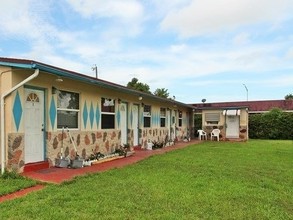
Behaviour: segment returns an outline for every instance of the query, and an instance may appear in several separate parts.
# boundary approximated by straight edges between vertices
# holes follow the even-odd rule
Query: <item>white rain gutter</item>
[[[22,86],[26,83],[37,77],[39,74],[39,69],[36,69],[34,73],[30,76],[6,92],[3,92],[5,93],[1,95],[1,128],[0,126],[1,134],[1,173],[2,175],[5,171],[5,139],[4,141],[5,137],[5,111],[4,113],[5,97],[7,96],[17,89]]]

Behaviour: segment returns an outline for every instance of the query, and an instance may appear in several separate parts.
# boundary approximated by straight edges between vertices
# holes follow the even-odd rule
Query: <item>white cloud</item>
[[[50,1],[42,1],[32,0],[22,1],[21,4],[17,0],[3,1],[0,2],[2,8],[7,8],[7,10],[1,14],[0,19],[0,32],[5,35],[14,35],[15,38],[20,37],[26,40],[37,39],[43,37],[50,37],[52,29],[52,26],[47,23],[47,18],[50,9]]]
[[[293,75],[287,75],[281,74],[276,77],[269,79],[265,79],[261,82],[265,85],[267,85],[271,87],[291,87],[292,90],[293,86]],[[259,84],[259,80],[258,82],[254,82],[257,84]]]
[[[28,13],[30,5],[28,1],[24,1],[21,5],[18,1],[13,0],[9,1],[6,1],[2,0],[0,3],[1,3],[1,7],[6,8],[8,8],[12,10],[8,10],[2,13],[1,12],[0,21],[0,28],[1,34],[5,34],[7,35],[12,33],[15,34],[19,34],[19,35],[25,31],[25,30],[29,30],[32,29],[33,25],[32,21],[29,19],[30,17]]]
[[[286,54],[285,58],[289,60],[293,61],[293,47],[292,47],[290,48],[289,48]]]
[[[125,0],[121,1],[117,0],[106,0],[108,1],[100,0],[95,1],[89,0],[67,0],[67,3],[78,13],[85,18],[94,21],[95,23],[94,25],[102,30],[99,34],[101,38],[108,39],[117,39],[122,37],[129,36],[134,37],[142,32],[142,24],[145,19],[144,8],[140,2],[136,0]]]
[[[250,40],[249,39],[250,35],[247,33],[241,32],[243,33],[238,34],[234,37],[233,42],[235,45],[241,45],[249,43]]]
[[[173,1],[167,0],[159,0],[161,1],[155,0],[148,0],[146,4],[146,8],[148,6],[150,7],[152,11],[150,12],[151,16],[157,16],[161,17],[166,15],[168,12],[173,11],[177,11],[177,9],[189,5],[192,0],[171,0]]]
[[[235,72],[235,74],[253,72],[255,76],[260,75],[266,72],[275,71],[279,71],[283,69],[284,65],[288,68],[293,67],[293,64],[285,63],[282,56],[280,57],[275,56],[284,45],[280,44],[263,44],[246,46],[242,48],[236,47],[227,48],[226,46],[218,45],[216,43],[208,46],[194,46],[183,44],[175,44],[165,48],[135,48],[135,50],[119,51],[106,55],[110,57],[111,61],[106,63],[102,67],[103,76],[107,80],[113,81],[124,85],[134,76],[143,81],[156,87],[163,87],[159,85],[168,85],[175,84],[181,79],[187,78],[190,79],[197,79],[198,84],[203,84],[208,85],[213,82],[213,79],[217,79],[228,72]],[[103,58],[99,61],[103,62]],[[229,81],[223,81],[226,83]]]
[[[180,36],[189,37],[207,34],[216,33],[219,31],[231,30],[244,25],[257,24],[263,22],[275,23],[287,18],[288,16],[292,17],[293,1],[289,0],[260,0],[256,1],[252,0],[216,0],[218,1],[211,0],[201,1],[193,0],[190,5],[180,8],[175,11],[169,12],[161,23],[161,28],[164,30],[172,30],[178,32]]]
[[[0,0],[1,6],[12,9],[2,13],[0,20],[0,39],[24,42],[26,48],[19,53],[14,47],[11,53],[4,55],[33,59],[46,63],[93,76],[91,69],[93,64],[97,64],[100,78],[124,85],[134,77],[150,85],[152,91],[158,88],[166,88],[180,100],[189,99],[184,94],[182,90],[186,89],[211,87],[219,85],[232,85],[238,82],[237,74],[253,73],[253,81],[244,81],[253,84],[260,84],[258,77],[262,76],[261,82],[271,86],[292,86],[292,79],[282,71],[293,69],[292,31],[286,29],[286,23],[279,23],[275,25],[267,25],[276,28],[283,27],[282,31],[270,29],[264,32],[249,25],[257,23],[261,27],[260,22],[277,22],[290,16],[284,8],[285,3],[288,3],[287,8],[292,8],[292,3],[286,0],[274,1],[231,0],[205,1],[182,0],[142,1],[135,0],[117,1],[112,0],[104,1],[77,0],[57,3],[66,9],[56,12],[56,6],[52,0],[45,1],[29,0],[24,1],[20,5],[18,0],[12,0],[6,1]],[[177,38],[165,33],[157,32],[156,26],[165,14],[166,16],[160,26],[165,30],[175,30],[182,36],[202,36],[195,39]],[[270,72],[279,72],[283,77],[265,80],[270,76]],[[221,78],[228,73],[235,73],[235,77],[229,80]],[[8,53],[7,47],[1,42],[0,54]],[[220,93],[215,95],[205,96],[209,99],[219,99]],[[229,32],[232,28],[236,27],[237,31]],[[218,31],[223,31],[219,39]],[[71,26],[73,20],[78,23]],[[238,28],[244,24],[245,29]],[[201,96],[205,95],[205,91],[196,91],[203,92]],[[229,97],[223,96],[224,101]],[[184,79],[189,82],[184,84]],[[72,7],[76,13],[72,13]],[[67,15],[57,13],[69,13]],[[150,32],[140,32],[146,30]]]
[[[113,0],[106,0],[108,1],[100,0],[95,1],[89,0],[69,0],[67,1],[77,12],[86,17],[117,17],[117,18],[126,20],[130,21],[131,20],[140,18],[143,14],[143,8],[141,4],[137,1],[135,0],[125,0],[121,1]]]

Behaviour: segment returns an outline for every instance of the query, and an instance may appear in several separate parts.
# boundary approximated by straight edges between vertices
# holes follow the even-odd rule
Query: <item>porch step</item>
[[[27,172],[36,171],[49,168],[50,166],[48,161],[42,161],[38,162],[25,164],[23,172]]]
[[[136,145],[138,146],[133,146],[133,150],[137,151],[142,150],[142,146],[140,145]]]

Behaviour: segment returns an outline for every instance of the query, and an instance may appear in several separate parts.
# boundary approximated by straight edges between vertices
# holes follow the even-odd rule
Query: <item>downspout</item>
[[[4,92],[1,96],[1,128],[0,126],[1,134],[1,173],[2,175],[5,171],[5,140],[4,142],[5,136],[5,115],[4,108],[5,102],[4,102],[6,97],[17,89],[24,85],[26,83],[32,80],[38,76],[39,74],[39,69],[36,69],[34,73],[30,76],[6,92]]]

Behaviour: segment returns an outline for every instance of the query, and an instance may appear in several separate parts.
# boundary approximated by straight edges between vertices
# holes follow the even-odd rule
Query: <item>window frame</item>
[[[178,127],[182,127],[183,121],[183,112],[182,111],[178,111]]]
[[[205,113],[205,124],[209,126],[215,125],[219,125],[220,119],[220,113]]]
[[[101,100],[101,129],[105,130],[106,129],[115,129],[116,124],[115,121],[116,117],[116,112],[115,99],[113,99],[102,97]],[[103,122],[107,123],[104,121],[109,119],[110,118],[106,119],[106,118],[110,116],[114,117],[111,120],[111,125],[105,124]],[[106,99],[109,102],[107,103],[112,105],[106,105],[105,104]],[[109,122],[108,120],[107,122]],[[112,102],[114,103],[111,103]]]
[[[80,93],[70,91],[66,90],[59,90],[57,94],[57,100],[56,111],[57,125],[57,129],[61,129],[66,128],[73,130],[78,130],[80,127]],[[71,112],[76,114],[76,122],[75,120],[76,127],[65,125],[67,126],[59,126],[58,121],[59,114],[57,114],[62,112]],[[71,94],[75,95],[78,98],[76,108],[68,108],[68,105],[67,108],[63,107],[60,100],[60,93],[66,93],[70,95]],[[70,103],[67,104],[69,105]]]
[[[152,124],[151,122],[152,110],[152,106],[150,105],[144,105],[143,110],[143,124],[144,128],[151,128]],[[145,109],[148,108],[150,109]],[[149,111],[146,111],[147,110]]]
[[[160,127],[164,128],[165,126],[166,128],[166,118],[167,112],[166,108],[162,108],[161,106],[160,111]]]

